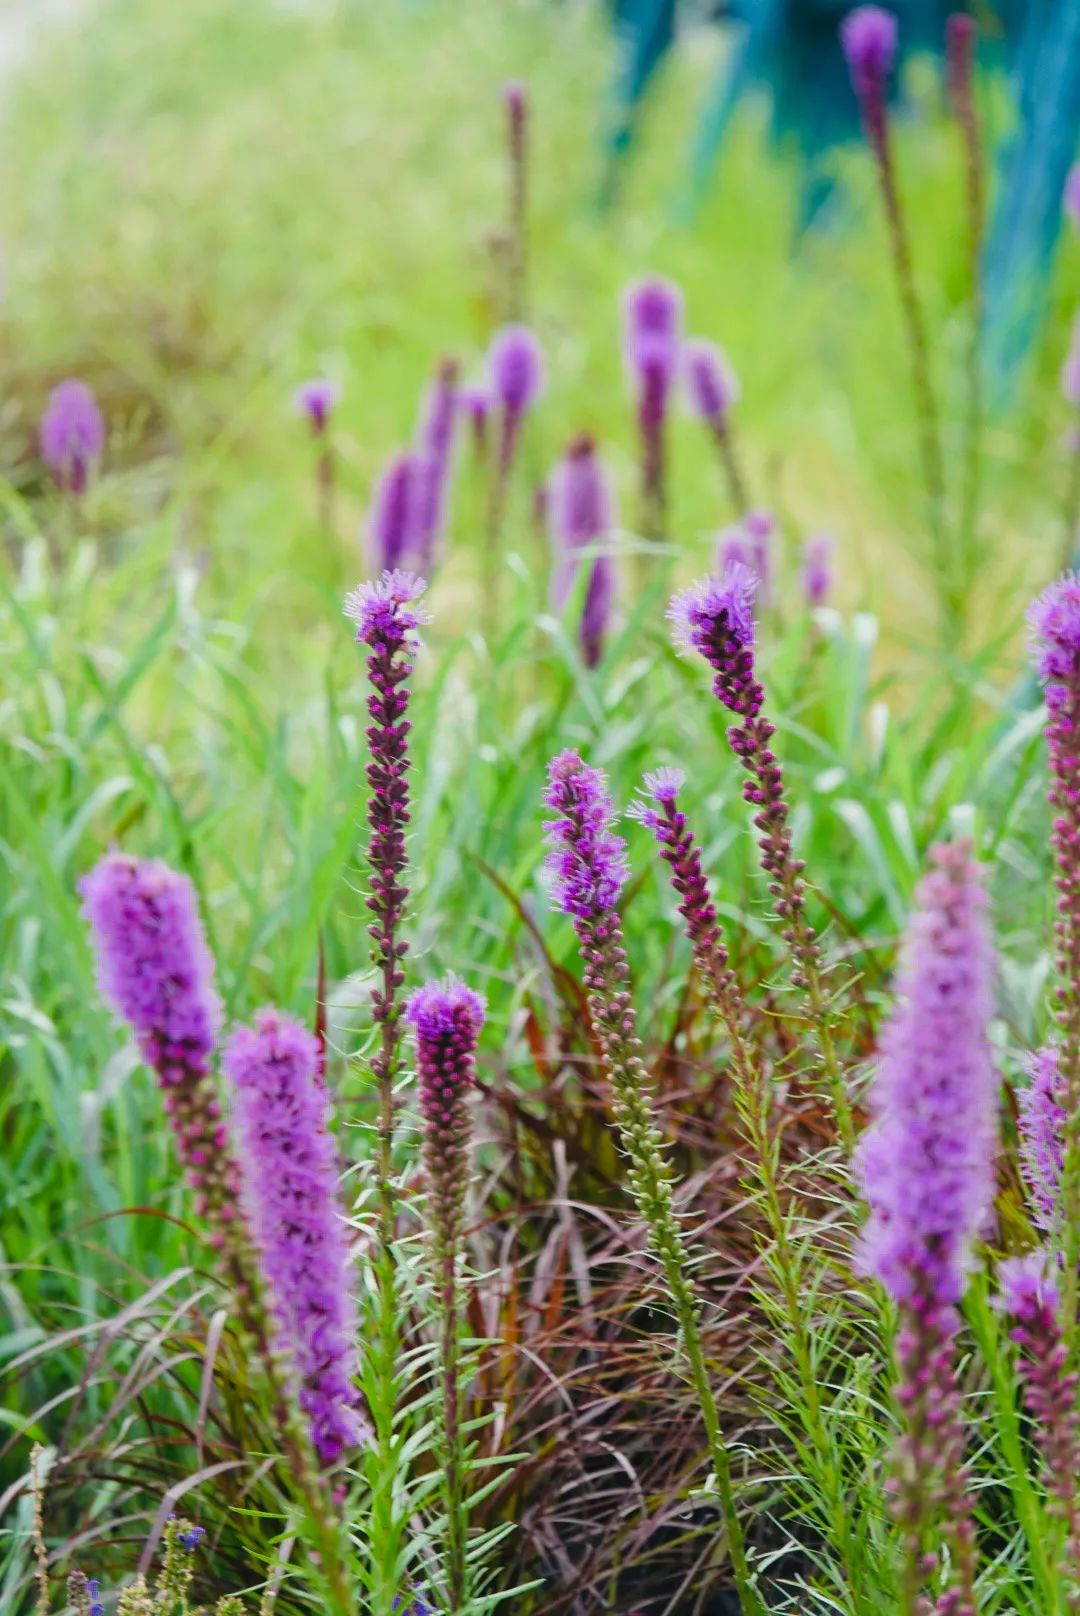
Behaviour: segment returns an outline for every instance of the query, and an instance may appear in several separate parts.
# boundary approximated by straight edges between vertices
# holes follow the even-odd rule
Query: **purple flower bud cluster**
[[[99,1579],[89,1579],[86,1585],[86,1589],[88,1597],[88,1610],[89,1616],[105,1616],[105,1608],[101,1594],[101,1585]]]
[[[613,524],[613,500],[609,480],[597,457],[594,442],[587,434],[573,440],[551,478],[547,501],[547,516],[555,560],[552,584],[552,603],[556,610],[563,610],[573,588],[583,550],[607,540]],[[600,660],[613,609],[616,579],[612,556],[602,553],[592,558],[579,631],[585,665],[595,667]]]
[[[329,1128],[329,1099],[319,1079],[319,1042],[295,1021],[273,1009],[262,1010],[251,1027],[239,1027],[226,1046],[222,1064],[230,1086],[245,1205],[276,1325],[277,1345],[289,1362],[300,1408],[307,1417],[315,1450],[324,1463],[331,1464],[368,1435],[355,1390],[357,1328],[347,1227],[337,1200],[337,1153]]]
[[[888,84],[897,54],[898,30],[895,17],[882,7],[875,5],[860,5],[845,17],[840,30],[841,47],[848,64],[852,85],[859,102],[870,138],[876,140],[883,131]]]
[[[488,390],[507,420],[517,424],[538,399],[544,387],[544,359],[539,343],[532,331],[524,324],[505,326],[493,339],[488,353]]]
[[[997,1078],[988,1037],[994,964],[985,890],[968,843],[935,846],[905,941],[895,1005],[883,1032],[870,1093],[871,1125],[859,1144],[855,1170],[871,1213],[859,1243],[858,1265],[884,1285],[900,1307],[898,1400],[905,1427],[896,1454],[893,1504],[907,1543],[907,1594],[927,1579],[935,1564],[924,1556],[924,1535],[936,1515],[952,1548],[952,1584],[946,1608],[956,1616],[973,1614],[974,1534],[963,1461],[963,1428],[954,1365],[954,1335],[975,1239],[983,1232],[993,1203],[998,1135]]]
[[[166,1110],[199,1212],[211,1222],[213,1243],[220,1245],[235,1215],[236,1179],[220,1105],[211,1078],[211,1060],[221,1019],[221,1007],[214,985],[214,966],[200,923],[195,893],[190,881],[158,860],[137,860],[115,851],[106,855],[79,883],[84,915],[90,926],[100,991],[108,1006],[132,1028],[144,1060],[157,1074]]]
[[[306,420],[314,436],[321,437],[327,432],[331,415],[341,396],[341,389],[338,383],[324,378],[315,378],[304,382],[295,390],[294,401],[297,412]]]
[[[468,1098],[474,1083],[477,1042],[484,1019],[484,1002],[480,996],[452,976],[444,982],[431,982],[418,989],[409,999],[406,1013],[416,1039],[420,1110],[423,1120],[424,1157],[433,1203],[432,1228],[439,1251],[452,1249],[460,1238],[470,1133]]]
[[[729,711],[746,721],[757,717],[764,701],[764,692],[754,675],[755,620],[753,606],[758,581],[748,567],[733,561],[719,577],[715,576],[697,583],[673,598],[667,614],[677,648],[686,653],[697,652],[714,668],[713,693]]]
[[[811,609],[825,605],[832,591],[833,583],[832,556],[835,546],[831,535],[824,533],[809,535],[804,546],[802,573],[803,598]]]
[[[544,827],[549,847],[544,869],[554,903],[592,938],[594,925],[606,929],[617,916],[617,904],[628,874],[624,840],[613,830],[614,812],[603,774],[584,763],[577,752],[569,749],[554,757],[549,766],[549,783],[543,802],[557,816]]]
[[[1077,1478],[1080,1473],[1080,1444],[1077,1440],[1076,1373],[1069,1369],[1069,1357],[1060,1322],[1062,1300],[1051,1256],[1039,1250],[1002,1262],[998,1269],[1001,1308],[1014,1320],[1010,1336],[1020,1352],[1018,1368],[1024,1388],[1024,1400],[1033,1421],[1036,1438],[1043,1460],[1051,1509],[1067,1530],[1061,1569],[1073,1581],[1080,1561],[1080,1511],[1077,1504]]]
[[[672,283],[658,278],[648,278],[632,284],[623,296],[623,341],[625,362],[635,391],[641,456],[642,520],[645,537],[663,539],[666,519],[665,427],[671,391],[679,371],[682,354],[682,295]]]
[[[1044,1232],[1051,1235],[1057,1230],[1060,1219],[1060,1193],[1064,1162],[1064,1144],[1066,1113],[1062,1100],[1062,1077],[1058,1051],[1054,1045],[1047,1045],[1038,1051],[1028,1062],[1029,1085],[1018,1093],[1020,1145],[1025,1178],[1032,1201],[1035,1223]]]
[[[100,459],[105,446],[105,425],[98,403],[91,389],[79,379],[69,379],[60,383],[50,395],[39,429],[39,443],[41,458],[52,472],[60,489],[77,497],[86,491],[93,468]]]

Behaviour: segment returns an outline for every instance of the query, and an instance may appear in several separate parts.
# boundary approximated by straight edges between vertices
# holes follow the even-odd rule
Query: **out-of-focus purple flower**
[[[809,535],[806,541],[803,554],[802,577],[803,593],[808,606],[815,608],[825,605],[832,591],[833,582],[832,559],[834,548],[834,541],[831,535],[824,533]]]
[[[918,890],[918,907],[909,926],[895,1005],[884,1031],[870,1096],[873,1123],[861,1142],[856,1170],[871,1213],[860,1243],[860,1263],[901,1303],[921,1299],[928,1305],[951,1308],[962,1296],[974,1241],[984,1229],[992,1205],[998,1132],[997,1077],[987,1036],[992,1007],[993,955],[983,883],[966,842],[934,848],[931,869]]]
[[[897,55],[898,29],[895,17],[882,7],[875,5],[860,5],[844,18],[840,30],[841,45],[848,65],[854,90],[862,104],[883,102],[889,78]]]
[[[328,427],[331,414],[341,397],[341,386],[334,381],[323,378],[315,378],[304,382],[295,390],[294,401],[298,413],[306,419],[314,435],[322,436]]]
[[[1080,163],[1076,163],[1070,170],[1066,180],[1063,195],[1063,208],[1075,227],[1080,228]]]
[[[455,427],[459,401],[458,377],[459,373],[458,361],[451,356],[440,361],[435,378],[425,394],[417,435],[417,446],[420,451],[439,463],[445,463],[452,453]]]
[[[614,912],[628,873],[624,841],[614,830],[615,814],[603,772],[586,765],[575,750],[565,750],[550,762],[544,804],[557,816],[544,827],[549,848],[544,869],[555,905],[573,918],[592,923]]]
[[[167,1112],[199,1211],[216,1224],[213,1240],[219,1246],[234,1215],[235,1178],[219,1103],[210,1078],[211,1060],[221,1019],[221,1007],[214,985],[214,966],[200,923],[192,882],[160,861],[135,859],[112,851],[78,882],[84,915],[90,925],[100,991],[107,1004],[132,1028],[142,1056],[157,1074]]]
[[[606,538],[613,524],[613,500],[609,481],[596,453],[595,443],[589,435],[582,435],[572,441],[553,473],[548,484],[547,515],[555,562],[552,584],[552,604],[556,610],[563,610],[572,590],[582,550]]]
[[[412,557],[417,545],[418,519],[426,468],[419,454],[403,450],[392,457],[377,483],[368,520],[368,548],[372,567],[378,571],[393,570]]]
[[[231,1088],[244,1198],[282,1349],[289,1355],[300,1408],[307,1416],[315,1449],[323,1463],[333,1463],[368,1434],[358,1409],[355,1386],[357,1327],[347,1229],[337,1198],[337,1155],[330,1128],[329,1098],[318,1077],[319,1043],[304,1027],[274,1009],[263,1009],[252,1027],[238,1027],[224,1052],[223,1067]]]
[[[535,403],[544,387],[544,360],[540,344],[531,329],[524,325],[509,325],[499,331],[493,339],[489,350],[488,373],[490,393],[508,416],[519,418]]]
[[[580,621],[580,637],[583,659],[586,667],[595,668],[599,664],[611,622],[617,591],[617,577],[613,557],[601,554],[592,562]]]
[[[739,398],[740,392],[738,382],[723,352],[716,344],[704,339],[695,339],[686,343],[684,349],[684,371],[687,394],[691,407],[697,415],[710,424],[722,421]]]
[[[463,387],[458,394],[458,408],[469,420],[474,447],[478,455],[486,453],[489,419],[492,407],[492,397],[486,385],[478,383]]]
[[[641,395],[653,388],[656,399],[662,407],[678,372],[680,357],[683,301],[681,292],[672,282],[659,278],[645,278],[628,286],[623,298],[623,346],[627,367]]]
[[[1019,1127],[1022,1159],[1028,1188],[1034,1204],[1035,1222],[1045,1233],[1052,1233],[1057,1228],[1060,1216],[1059,1197],[1064,1161],[1066,1111],[1062,1103],[1062,1077],[1057,1046],[1050,1044],[1040,1049],[1028,1062],[1029,1085],[1018,1091]]]
[[[105,442],[105,425],[97,400],[88,386],[80,380],[69,379],[60,383],[51,394],[40,423],[39,442],[41,457],[51,470],[59,487],[69,493],[79,496],[86,490],[93,467],[102,455]]]
[[[736,523],[721,530],[717,537],[716,561],[718,574],[723,575],[731,566],[736,565],[750,572],[749,546],[745,530],[742,523]]]
[[[458,361],[447,357],[440,363],[435,380],[427,392],[417,435],[417,447],[420,461],[417,477],[413,537],[414,561],[426,571],[432,564],[435,548],[443,528],[452,474],[455,429],[458,415]]]
[[[743,518],[743,526],[748,545],[750,570],[758,580],[758,599],[761,605],[767,607],[773,605],[773,550],[775,531],[775,521],[769,512],[757,509],[748,511]]]

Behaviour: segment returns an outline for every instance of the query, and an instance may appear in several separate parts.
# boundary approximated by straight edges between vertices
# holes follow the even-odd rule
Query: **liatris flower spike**
[[[872,1122],[857,1151],[856,1172],[871,1213],[858,1246],[860,1267],[882,1283],[900,1308],[897,1399],[905,1426],[896,1451],[892,1507],[905,1541],[904,1608],[912,1611],[936,1562],[926,1555],[926,1539],[937,1517],[951,1549],[949,1611],[974,1613],[975,1541],[963,1459],[963,1431],[953,1343],[975,1240],[983,1233],[993,1204],[998,1133],[997,1078],[988,1037],[994,964],[984,887],[968,843],[933,848],[930,873],[922,881],[905,943],[895,1005],[882,1036],[870,1093]]]
[[[79,882],[84,915],[90,925],[100,990],[107,1004],[133,1029],[142,1057],[158,1076],[164,1103],[200,1214],[211,1222],[213,1243],[220,1246],[235,1215],[236,1172],[229,1158],[226,1129],[209,1072],[222,1012],[214,984],[214,966],[200,923],[195,893],[190,880],[157,860],[138,860],[113,851]]]
[[[39,439],[41,458],[53,473],[58,486],[64,491],[76,496],[85,493],[94,466],[100,459],[105,445],[105,425],[97,400],[88,386],[80,380],[70,379],[62,382],[51,393],[40,424]]]
[[[844,18],[840,31],[841,45],[848,65],[853,87],[872,137],[876,135],[884,121],[888,83],[896,59],[898,40],[898,29],[895,17],[883,8],[875,5],[864,5],[856,8]]]
[[[791,957],[791,985],[806,991],[811,1021],[816,1034],[824,1078],[830,1094],[841,1139],[849,1149],[854,1141],[854,1124],[846,1082],[837,1050],[832,1000],[826,986],[817,938],[806,914],[803,862],[794,857],[782,768],[770,745],[775,729],[764,713],[764,689],[756,677],[754,599],[758,579],[748,568],[734,561],[721,573],[675,595],[667,612],[677,649],[701,655],[714,670],[713,693],[739,721],[728,729],[728,740],[747,774],[742,793],[752,808],[760,860]]]
[[[1062,1102],[1062,1077],[1057,1047],[1048,1045],[1038,1051],[1028,1062],[1029,1084],[1018,1092],[1019,1132],[1024,1175],[1033,1204],[1034,1222],[1045,1234],[1053,1234],[1058,1229],[1066,1115]]]
[[[501,409],[506,423],[512,423],[516,439],[516,430],[521,420],[541,394],[544,383],[544,359],[538,340],[528,327],[520,324],[505,327],[493,338],[488,357],[488,384],[490,393]],[[509,432],[504,424],[504,440]]]
[[[552,603],[556,610],[562,610],[571,594],[583,550],[606,539],[613,524],[613,499],[608,479],[597,457],[592,438],[584,434],[573,441],[552,476],[548,490],[547,515],[555,559],[552,583]],[[591,568],[579,629],[585,665],[594,667],[600,659],[614,601],[615,567],[609,555],[595,556]]]
[[[357,1330],[347,1226],[337,1198],[337,1161],[327,1092],[318,1077],[319,1045],[306,1029],[274,1009],[260,1011],[252,1027],[238,1027],[224,1052],[223,1067],[230,1085],[245,1204],[277,1330],[277,1342],[291,1366],[298,1402],[308,1421],[313,1445],[323,1463],[333,1463],[368,1434],[358,1412],[355,1388]]]
[[[832,558],[835,544],[830,534],[818,533],[809,536],[804,547],[802,571],[803,595],[807,605],[813,609],[826,604],[832,592],[833,581]]]
[[[666,511],[665,427],[670,393],[678,372],[681,355],[682,295],[674,284],[656,277],[632,283],[623,296],[623,345],[626,365],[635,389],[641,460],[642,526],[645,536],[658,541],[665,536]]]
[[[1051,838],[1057,903],[1054,925],[1054,1010],[1058,1028],[1057,1051],[1061,1075],[1060,1102],[1066,1114],[1059,1225],[1066,1255],[1063,1273],[1064,1316],[1070,1343],[1074,1340],[1077,1285],[1076,1267],[1080,1252],[1080,579],[1067,573],[1036,600],[1028,613],[1037,672],[1045,684],[1050,783],[1049,799],[1053,815]]]
[[[1080,1472],[1080,1444],[1077,1440],[1076,1374],[1068,1369],[1068,1356],[1060,1321],[1062,1300],[1052,1257],[1042,1249],[1002,1262],[999,1267],[1000,1307],[1014,1320],[1011,1336],[1020,1353],[1018,1369],[1024,1387],[1025,1403],[1032,1418],[1034,1433],[1044,1464],[1051,1510],[1065,1529],[1060,1568],[1063,1580],[1074,1584],[1080,1559],[1080,1513],[1077,1502],[1077,1477]]]
[[[323,378],[315,378],[304,382],[296,389],[294,400],[297,411],[307,422],[313,434],[318,437],[323,436],[327,430],[333,410],[340,400],[341,388],[336,382]]]
[[[418,517],[426,471],[418,455],[405,451],[392,456],[377,483],[368,520],[367,547],[372,566],[377,572],[392,571],[412,558],[417,547]]]
[[[432,1238],[442,1319],[441,1350],[445,1443],[444,1479],[447,1509],[447,1585],[451,1610],[464,1609],[467,1593],[467,1517],[464,1458],[460,1420],[458,1270],[471,1137],[468,1097],[474,1081],[477,1042],[484,1018],[483,999],[455,978],[421,987],[410,999],[407,1013],[416,1037],[419,1100],[423,1123],[423,1155],[430,1198],[429,1227]]]
[[[686,391],[691,407],[709,429],[720,453],[733,504],[740,514],[746,509],[748,498],[746,484],[735,450],[730,423],[730,414],[740,395],[738,383],[721,349],[709,341],[698,339],[686,343],[683,357]]]
[[[604,1073],[611,1087],[614,1113],[630,1165],[629,1184],[648,1231],[650,1245],[662,1264],[671,1300],[680,1326],[683,1348],[707,1432],[742,1615],[763,1616],[763,1606],[752,1582],[731,1481],[730,1461],[721,1434],[698,1327],[698,1306],[684,1234],[674,1210],[671,1170],[654,1116],[650,1080],[642,1059],[618,905],[627,876],[625,844],[614,828],[614,812],[603,773],[588,766],[575,751],[563,751],[550,762],[544,804],[555,815],[544,827],[549,848],[544,869],[553,904],[572,919],[578,940],[591,1019],[602,1054]]]
[[[420,462],[416,504],[413,560],[425,570],[430,568],[443,527],[453,465],[454,438],[458,412],[458,361],[452,357],[441,361],[434,381],[427,393],[417,436],[417,445]]]

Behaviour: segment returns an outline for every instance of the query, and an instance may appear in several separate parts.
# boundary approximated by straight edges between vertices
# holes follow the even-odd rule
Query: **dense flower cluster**
[[[714,694],[731,712],[746,720],[759,714],[765,695],[754,674],[755,627],[753,605],[758,581],[749,568],[736,561],[729,564],[722,575],[701,581],[674,597],[667,613],[678,649],[701,655],[715,671]]]
[[[368,519],[368,551],[373,567],[380,572],[392,571],[402,566],[414,553],[424,468],[419,456],[410,451],[402,451],[391,457],[377,482]]]
[[[91,389],[79,379],[69,379],[60,383],[51,394],[40,423],[39,442],[41,458],[53,473],[59,488],[77,496],[86,490],[92,469],[101,456],[105,445],[105,425],[98,403]]]
[[[625,842],[614,830],[614,812],[603,774],[583,762],[574,750],[566,750],[551,761],[544,803],[557,817],[545,825],[549,851],[544,865],[554,903],[575,920],[590,924],[614,912],[627,877]]]
[[[808,536],[803,552],[802,575],[803,595],[808,606],[814,608],[824,605],[831,594],[833,583],[832,557],[835,543],[829,534],[819,533]]]
[[[318,1078],[319,1048],[316,1039],[295,1021],[270,1008],[258,1014],[254,1026],[237,1028],[226,1048],[222,1063],[230,1086],[244,1201],[277,1328],[278,1340],[295,1376],[298,1401],[309,1422],[314,1448],[324,1462],[331,1464],[366,1435],[355,1392],[357,1323],[347,1229],[337,1198],[337,1154],[329,1128],[329,1099]]]
[[[1028,1062],[1029,1084],[1018,1093],[1021,1155],[1036,1222],[1045,1233],[1052,1233],[1058,1227],[1060,1210],[1059,1199],[1064,1160],[1065,1109],[1062,1103],[1062,1078],[1058,1050],[1053,1044],[1039,1050]]]

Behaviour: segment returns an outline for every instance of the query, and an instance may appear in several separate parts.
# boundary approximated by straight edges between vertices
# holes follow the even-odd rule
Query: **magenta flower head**
[[[1076,163],[1070,170],[1066,180],[1063,195],[1063,204],[1064,210],[1074,226],[1080,229],[1080,163]]]
[[[593,924],[614,913],[628,874],[624,840],[614,832],[615,815],[604,774],[586,764],[575,750],[565,750],[550,761],[544,803],[556,816],[544,826],[549,849],[545,862],[545,873],[554,905],[577,921]]]
[[[758,582],[758,600],[762,606],[771,606],[773,602],[773,553],[775,534],[775,521],[769,512],[755,508],[745,514],[742,525],[746,536],[749,557],[748,565]]]
[[[452,451],[459,396],[458,381],[460,364],[451,356],[440,360],[434,380],[425,393],[417,435],[417,444],[420,451],[440,463],[446,463]]]
[[[210,1079],[211,1060],[221,1019],[221,1006],[214,984],[214,965],[201,927],[194,888],[189,879],[157,860],[137,860],[116,852],[107,854],[79,883],[84,915],[90,926],[100,990],[108,1006],[131,1027],[144,1060],[157,1072],[165,1106],[200,1214],[226,1224],[233,1216],[233,1179],[220,1107]],[[221,1228],[215,1232],[215,1243],[220,1243]]]
[[[755,623],[753,609],[757,580],[754,574],[739,562],[731,562],[720,577],[711,577],[674,596],[667,613],[676,647],[686,653],[695,652],[703,657],[715,671],[714,694],[732,713],[744,718],[755,717],[763,702],[763,691],[754,676]]]
[[[683,302],[681,291],[672,283],[661,278],[648,278],[632,283],[623,296],[623,332],[624,354],[628,369],[643,395],[651,391],[661,410],[678,371],[681,353],[681,337]]]
[[[61,489],[76,496],[85,493],[93,467],[102,455],[105,441],[104,421],[94,394],[86,384],[75,378],[60,383],[51,394],[40,423],[39,440],[41,458],[48,465]]]
[[[404,570],[385,570],[377,581],[362,583],[345,598],[344,614],[357,624],[356,638],[374,652],[411,657],[419,642],[418,629],[431,620],[427,610],[420,602],[426,587],[426,581]]]
[[[895,62],[898,43],[898,29],[896,18],[888,11],[878,5],[860,5],[844,18],[840,30],[841,46],[848,65],[854,90],[864,107],[883,105],[889,77]]]
[[[340,385],[330,379],[315,378],[304,382],[295,390],[294,401],[297,412],[306,420],[315,436],[322,436],[328,427],[331,414],[341,397]]]
[[[721,529],[717,537],[716,562],[718,574],[722,574],[731,566],[736,564],[750,571],[750,549],[743,523],[737,523]]]
[[[385,468],[376,486],[367,525],[367,547],[372,566],[380,572],[399,568],[414,552],[418,523],[418,511],[425,468],[419,456],[406,450],[393,456]]]
[[[810,608],[818,608],[826,603],[832,591],[833,581],[832,561],[834,542],[830,534],[818,533],[809,536],[805,543],[802,568],[802,584],[805,601]]]
[[[488,372],[490,393],[508,416],[517,420],[528,411],[541,394],[544,383],[544,359],[538,340],[530,329],[523,325],[508,325],[496,334],[489,349]]]
[[[684,370],[686,390],[691,408],[705,422],[713,424],[723,421],[740,396],[739,386],[723,352],[716,344],[701,338],[686,343],[684,350]]]
[[[893,1010],[883,1034],[870,1096],[873,1120],[857,1155],[857,1173],[871,1213],[860,1244],[860,1264],[900,1302],[918,1301],[934,1309],[952,1308],[962,1296],[974,1241],[983,1232],[993,1201],[998,1130],[996,1073],[988,1039],[994,963],[983,883],[966,842],[932,849],[932,868],[918,889],[917,910],[909,926]]]
[[[547,490],[547,516],[556,562],[553,578],[552,603],[560,611],[571,593],[579,562],[580,551],[606,536],[613,525],[613,500],[609,481],[596,453],[595,441],[587,434],[573,440],[552,475]]]
[[[1048,1234],[1056,1231],[1060,1219],[1059,1196],[1064,1163],[1066,1111],[1063,1102],[1063,1085],[1058,1049],[1052,1044],[1040,1049],[1028,1062],[1029,1085],[1017,1093],[1022,1163],[1037,1226]]]
[[[525,84],[519,80],[512,80],[505,84],[502,91],[503,103],[506,110],[512,152],[517,152],[523,139],[525,121],[528,113],[528,96]]]
[[[299,1405],[308,1419],[314,1448],[324,1463],[333,1463],[368,1434],[355,1391],[357,1322],[347,1226],[337,1198],[337,1158],[327,1093],[319,1078],[319,1044],[315,1037],[295,1021],[273,1009],[263,1009],[252,1027],[238,1027],[226,1047],[222,1063],[231,1091],[244,1201],[277,1329],[278,1345],[291,1363]]]
[[[1056,699],[1053,694],[1060,685],[1080,678],[1080,577],[1068,572],[1052,584],[1031,606],[1028,613],[1028,622],[1037,673],[1048,686],[1047,699],[1051,703]]]
[[[420,1107],[429,1136],[437,1139],[439,1150],[463,1143],[467,1119],[461,1103],[473,1084],[477,1043],[484,1020],[484,1003],[481,997],[452,976],[443,982],[431,982],[418,989],[407,1002],[406,1015],[416,1037]]]

